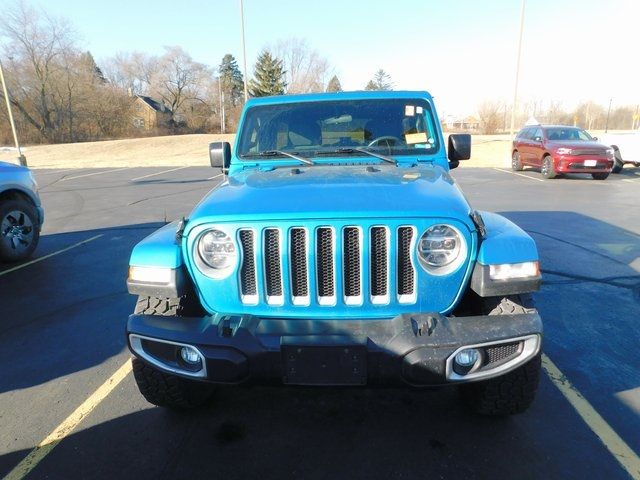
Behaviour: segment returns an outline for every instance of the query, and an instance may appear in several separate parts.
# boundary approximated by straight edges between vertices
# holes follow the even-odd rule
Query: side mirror
[[[538,143],[542,142],[542,137],[538,136],[537,136],[532,139],[536,142],[540,142]]]
[[[449,168],[452,169],[459,166],[459,161],[470,159],[471,153],[471,134],[451,134],[448,139],[448,149]]]
[[[209,144],[209,151],[210,163],[213,168],[221,168],[222,172],[226,174],[228,172],[231,160],[231,147],[229,142],[214,142]]]
[[[594,141],[598,141],[598,137],[594,137],[596,136],[592,137]]]

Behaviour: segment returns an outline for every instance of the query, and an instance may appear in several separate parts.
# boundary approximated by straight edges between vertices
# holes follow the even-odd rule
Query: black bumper
[[[493,344],[495,348],[510,344],[513,365],[504,365],[508,358],[499,358],[497,363],[482,366],[486,371],[483,378],[494,376],[489,370],[495,370],[502,374],[517,367],[539,351],[543,326],[536,311],[525,314],[492,316],[446,317],[439,314],[404,314],[389,320],[346,320],[262,319],[251,316],[225,316],[218,322],[212,317],[197,318],[130,315],[127,326],[128,345],[134,354],[157,367],[176,374],[217,383],[240,383],[320,385],[389,385],[398,384],[422,386],[448,384],[465,378],[451,378],[451,357],[459,347]],[[197,375],[181,368],[178,350],[181,345],[189,345],[197,348],[204,358],[205,368]],[[535,336],[535,353],[529,349],[527,359],[513,361],[518,342],[528,336]],[[495,360],[496,353],[487,355]]]
[[[527,360],[516,361],[518,341],[528,336],[536,336],[535,352],[528,351],[529,358],[539,351],[543,326],[536,311],[527,314],[465,317],[445,317],[439,314],[404,314],[389,320],[344,320],[262,319],[251,316],[224,316],[219,322],[212,317],[195,318],[146,315],[130,315],[127,325],[128,344],[134,355],[166,371],[191,378],[218,383],[268,383],[312,385],[382,385],[405,384],[420,386],[444,384],[466,380],[458,375],[451,375],[451,359],[456,350],[464,346],[495,344],[509,345],[510,359],[485,349],[487,358],[498,359],[497,363],[483,365],[483,379],[505,373]],[[181,366],[179,352],[180,345],[189,345],[197,348],[204,360],[204,369],[197,374]]]

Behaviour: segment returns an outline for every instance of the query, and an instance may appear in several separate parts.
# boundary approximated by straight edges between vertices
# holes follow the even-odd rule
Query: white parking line
[[[538,181],[540,182],[544,182],[544,180],[542,179],[537,178],[528,176],[527,175],[511,171],[499,168],[494,168],[494,170],[499,171],[505,173],[511,174],[526,178],[530,180]]]
[[[187,166],[181,166],[183,167],[179,167],[163,171],[150,174],[138,177],[131,179],[131,181],[135,181],[147,178],[156,176],[161,175],[165,173],[173,172],[179,170],[187,168],[190,168]]]
[[[587,425],[596,435],[613,456],[630,476],[634,480],[640,480],[640,458],[592,406],[550,359],[543,353],[542,362],[543,368],[551,380]]]
[[[217,175],[216,175],[212,177],[207,178],[207,180],[212,180],[219,177],[225,175],[222,173]]]
[[[32,169],[32,171],[36,174],[40,175],[55,174],[64,173],[69,171],[78,170],[83,170],[83,168],[69,168],[61,170],[54,169],[54,167],[49,167],[51,168],[44,168]]]
[[[70,250],[79,246],[87,243],[97,239],[103,236],[103,234],[99,234],[92,237],[65,248],[35,259],[25,263],[9,269],[0,272],[0,276],[2,276],[9,273],[26,267],[42,261],[52,257]]]
[[[86,177],[103,174],[120,171],[123,170],[130,168],[128,167],[124,167],[116,169],[115,169],[98,172],[96,172],[85,174],[68,177],[63,178],[61,181],[65,181],[80,178]]]
[[[131,360],[127,360],[119,369],[94,392],[42,441],[15,467],[4,477],[4,480],[20,480],[24,478],[66,437],[111,393],[132,370]]]
[[[636,183],[640,182],[640,178],[636,178],[638,179],[623,179],[622,181],[630,183]]]

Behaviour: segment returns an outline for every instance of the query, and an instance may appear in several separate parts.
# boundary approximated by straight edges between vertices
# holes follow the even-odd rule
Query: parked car
[[[639,131],[624,133],[613,133],[603,134],[598,140],[603,144],[614,149],[614,165],[611,173],[619,173],[625,165],[632,165],[636,167],[640,167],[640,129]]]
[[[605,180],[609,175],[613,167],[614,159],[613,149],[602,145],[586,131],[578,127],[558,125],[535,125],[527,126],[520,130],[513,141],[512,150],[512,169],[520,172],[525,166],[538,167],[545,178],[550,179],[565,173],[589,173],[595,180]]]
[[[227,142],[210,144],[210,163],[229,175],[181,221],[168,224],[136,245],[130,259],[128,290],[139,298],[127,325],[127,342],[134,356],[133,369],[140,392],[153,404],[179,409],[198,406],[209,398],[216,384],[337,385],[460,386],[467,405],[480,414],[503,415],[524,412],[535,398],[541,364],[542,322],[529,297],[541,282],[537,248],[531,237],[505,217],[472,209],[448,171],[470,157],[471,137],[466,134],[450,135],[447,152],[432,98],[427,92],[349,92],[250,99],[245,106],[233,150]]]
[[[0,261],[7,262],[13,262],[23,260],[31,256],[38,243],[40,232],[44,219],[44,215],[37,189],[37,184],[30,170],[26,167],[20,166],[5,162],[0,162]]]

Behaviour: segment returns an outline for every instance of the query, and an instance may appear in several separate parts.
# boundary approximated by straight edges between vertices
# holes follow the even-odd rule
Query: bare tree
[[[300,38],[293,37],[278,41],[274,47],[270,49],[275,57],[283,60],[284,66],[286,73],[287,93],[300,93],[323,92],[330,74],[330,68],[328,60],[321,55],[318,51],[310,47],[307,41]]]
[[[213,76],[211,70],[203,64],[193,60],[191,56],[180,47],[165,47],[165,52],[158,60],[158,69],[150,79],[150,91],[161,99],[170,109],[173,113],[176,121],[183,116],[187,119],[192,109],[199,104],[207,104],[207,97],[206,90],[213,82]]]
[[[501,102],[488,100],[481,103],[478,109],[478,114],[480,122],[480,128],[483,134],[496,134],[500,127],[503,122],[503,117],[504,109]]]

